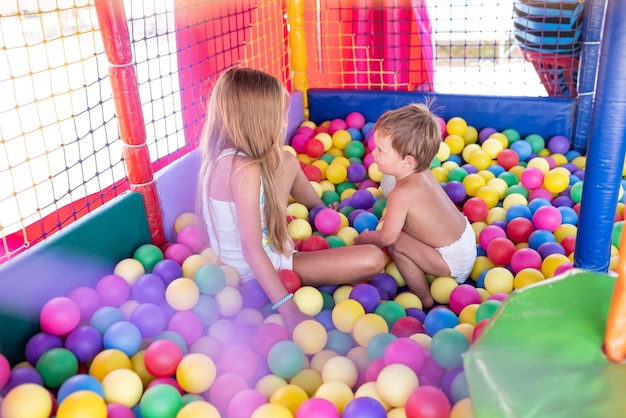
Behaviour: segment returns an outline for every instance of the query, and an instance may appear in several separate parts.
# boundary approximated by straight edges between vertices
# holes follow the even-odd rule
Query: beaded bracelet
[[[272,310],[276,311],[278,307],[279,307],[288,301],[293,298],[293,293],[290,293],[284,297],[273,305],[272,306]]]

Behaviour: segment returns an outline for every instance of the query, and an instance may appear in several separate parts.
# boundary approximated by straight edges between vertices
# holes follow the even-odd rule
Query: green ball
[[[226,280],[226,275],[223,269],[215,264],[207,264],[198,268],[194,276],[194,281],[198,287],[201,294],[215,295],[225,288]]]
[[[365,148],[364,144],[360,141],[352,141],[347,144],[347,145],[344,152],[345,152],[346,157],[350,158],[354,157],[358,158],[362,158],[365,152]]]
[[[499,178],[505,181],[509,187],[516,185],[520,182],[517,176],[513,173],[506,171],[499,174],[498,177]]]
[[[436,157],[435,156],[431,162],[429,169],[432,169],[436,167],[441,167],[441,163],[439,159]]]
[[[331,155],[333,154],[325,153],[319,159],[323,160],[324,161],[329,164],[334,160],[335,156]]]
[[[325,205],[327,206],[340,200],[340,196],[336,191],[328,190],[323,192],[321,198]]]
[[[351,164],[356,164],[363,165],[363,162],[361,158],[355,157],[350,157],[349,160]]]
[[[334,187],[336,191],[340,196],[345,190],[350,189],[355,189],[356,187],[353,183],[349,181],[345,181],[345,182],[340,183]]]
[[[612,238],[612,244],[619,249],[621,240],[622,233],[623,229],[624,221],[618,221],[613,225]]]
[[[433,335],[430,346],[430,352],[433,359],[437,364],[444,368],[455,368],[463,365],[463,361],[462,355],[469,349],[469,343],[466,337],[459,331],[453,328],[444,328]]]
[[[397,320],[401,318],[406,316],[406,312],[404,308],[399,304],[393,301],[383,301],[375,309],[374,313],[380,316],[385,320],[388,325],[389,329],[391,329]]]
[[[515,142],[521,139],[520,135],[518,131],[512,128],[508,128],[502,131],[502,133],[507,137],[509,142],[508,144],[509,146]]]
[[[303,351],[296,343],[288,340],[283,340],[274,344],[270,349],[267,355],[267,359],[268,365],[272,373],[279,377],[287,379],[296,375],[302,368],[304,364],[305,358]]]
[[[374,203],[372,207],[372,211],[376,216],[379,219],[381,219],[383,212],[386,207],[386,202],[387,198],[383,197],[378,199],[374,202]]]
[[[164,259],[162,251],[156,246],[152,244],[145,244],[137,248],[133,255],[133,258],[140,262],[143,266],[146,273],[151,273],[154,266],[160,261]]]
[[[502,302],[494,299],[495,300],[487,300],[481,303],[477,309],[475,315],[475,320],[477,324],[484,319],[488,319],[492,317],[492,316],[500,306]]]
[[[529,195],[529,191],[524,187],[522,185],[516,184],[514,185],[509,187],[505,192],[505,197],[506,197],[512,194],[520,194],[527,198],[528,200]]]
[[[468,175],[468,173],[464,168],[460,167],[456,167],[452,168],[448,173],[447,178],[447,182],[456,181],[462,182],[464,178]]]
[[[334,235],[330,235],[325,237],[328,243],[330,248],[342,247],[345,246],[344,242],[338,237]]]
[[[332,295],[327,292],[323,291],[320,291],[320,295],[321,294],[323,299],[323,303],[322,310],[326,310],[333,309],[335,305],[335,302],[332,296]]]
[[[183,406],[182,396],[177,389],[170,385],[166,384],[160,384],[151,387],[146,390],[142,396],[139,405],[140,413],[143,418],[171,418],[175,417]]]
[[[376,335],[372,337],[367,345],[366,350],[367,356],[370,361],[373,361],[384,356],[384,352],[389,344],[399,338],[395,335],[390,333],[382,333]]]
[[[579,181],[575,183],[571,186],[570,192],[570,196],[572,200],[576,203],[582,202],[581,201],[582,197],[583,185],[583,181]]]
[[[36,369],[42,377],[44,386],[51,388],[58,388],[68,379],[76,374],[78,370],[78,361],[76,357],[70,350],[63,348],[53,348],[46,351],[41,355],[36,364]]]
[[[525,139],[531,146],[532,152],[536,154],[540,152],[544,147],[545,149],[545,141],[543,137],[537,134],[529,134]]]
[[[356,209],[352,206],[346,205],[339,209],[340,210],[338,211],[347,217]]]

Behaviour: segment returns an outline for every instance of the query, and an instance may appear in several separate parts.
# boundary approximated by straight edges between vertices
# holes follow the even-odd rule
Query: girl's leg
[[[293,266],[294,270],[300,277],[303,284],[315,286],[349,284],[367,280],[384,269],[386,260],[383,251],[375,246],[369,245],[356,245],[309,252],[298,252],[294,254]]]

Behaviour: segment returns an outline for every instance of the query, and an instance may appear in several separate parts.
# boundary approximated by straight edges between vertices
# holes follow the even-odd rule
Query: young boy
[[[425,104],[413,104],[385,112],[374,125],[374,139],[376,147],[372,152],[380,172],[395,177],[395,185],[388,195],[385,216],[377,231],[363,231],[354,242],[360,244],[370,243],[387,249],[407,285],[421,300],[424,308],[432,308],[434,301],[429,290],[426,274],[437,276],[450,276],[462,284],[469,276],[476,258],[476,238],[470,223],[449,198],[428,168],[440,148],[441,136],[439,123]]]

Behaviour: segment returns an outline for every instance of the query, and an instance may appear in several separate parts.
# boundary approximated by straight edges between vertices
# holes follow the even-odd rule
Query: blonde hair
[[[282,147],[285,138],[287,110],[289,103],[288,93],[278,79],[264,72],[250,68],[232,67],[227,70],[219,77],[208,100],[207,117],[202,131],[200,143],[202,159],[199,181],[199,195],[208,191],[202,188],[220,154],[223,150],[231,148],[244,154],[252,161],[246,164],[259,165],[265,198],[264,212],[268,234],[268,241],[275,251],[285,253],[289,251],[291,243],[286,224],[286,209],[279,196],[274,175],[282,161]]]
[[[437,117],[430,111],[429,104],[413,103],[384,113],[374,124],[374,133],[390,137],[392,148],[404,158],[409,155],[415,158],[416,164],[414,170],[418,172],[428,170],[433,159],[439,151],[441,140],[441,129]]]

